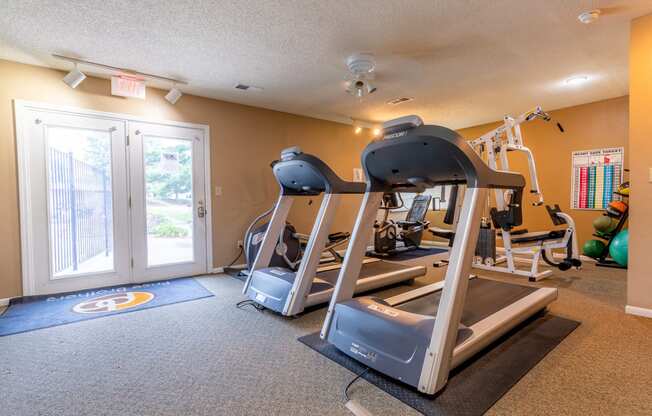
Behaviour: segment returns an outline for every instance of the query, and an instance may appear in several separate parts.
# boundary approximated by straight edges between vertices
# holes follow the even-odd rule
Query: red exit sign
[[[139,78],[122,75],[120,76],[111,76],[111,94],[117,96],[145,99],[146,95],[146,90],[145,81]]]

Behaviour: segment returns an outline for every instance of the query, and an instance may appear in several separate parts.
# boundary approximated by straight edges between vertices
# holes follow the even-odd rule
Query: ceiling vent
[[[234,88],[237,89],[244,91],[261,91],[265,88],[257,86],[239,83],[235,85]]]
[[[396,105],[407,102],[411,101],[415,98],[407,97],[401,97],[393,99],[392,99],[386,102],[387,104],[392,105]]]

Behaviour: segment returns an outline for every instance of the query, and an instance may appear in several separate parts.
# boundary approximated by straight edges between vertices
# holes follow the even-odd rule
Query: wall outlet
[[[365,182],[364,173],[362,169],[363,168],[353,168],[353,181],[356,182]]]
[[[237,243],[237,247],[239,248],[243,248],[244,246],[243,240],[238,240]]]
[[[215,189],[215,196],[222,196],[222,187],[220,186],[216,186]]]

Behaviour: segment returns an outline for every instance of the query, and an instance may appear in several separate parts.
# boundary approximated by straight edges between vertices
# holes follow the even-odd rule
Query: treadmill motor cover
[[[428,347],[436,318],[398,310],[389,306],[379,298],[362,297],[339,303],[335,306],[334,328],[330,331],[328,341],[346,354],[379,371],[393,376],[406,383],[414,386],[418,384],[425,353]]]
[[[288,297],[296,278],[296,272],[282,267],[270,267],[257,270],[253,273],[249,287],[247,290],[247,296],[251,299],[271,310],[282,313]],[[311,293],[317,292],[332,288],[332,285],[319,279],[315,279],[312,284]]]

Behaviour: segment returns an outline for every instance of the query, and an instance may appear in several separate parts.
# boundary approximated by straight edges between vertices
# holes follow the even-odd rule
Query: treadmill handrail
[[[362,182],[345,181],[338,176],[327,164],[317,157],[306,153],[294,153],[285,156],[283,160],[278,161],[273,164],[273,172],[278,183],[282,190],[283,194],[297,196],[315,196],[322,193],[339,194],[363,194],[366,189],[366,184]]]

